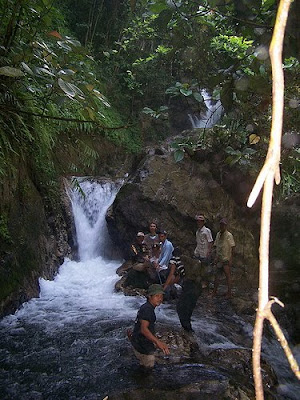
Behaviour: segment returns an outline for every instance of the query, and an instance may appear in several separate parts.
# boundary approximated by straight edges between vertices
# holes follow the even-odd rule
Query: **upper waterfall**
[[[210,128],[214,126],[220,119],[224,111],[223,107],[220,100],[214,101],[213,102],[212,97],[206,89],[202,89],[201,94],[204,100],[204,103],[207,109],[206,112],[200,114],[200,116],[190,115],[189,113],[189,118],[192,124],[192,128]]]

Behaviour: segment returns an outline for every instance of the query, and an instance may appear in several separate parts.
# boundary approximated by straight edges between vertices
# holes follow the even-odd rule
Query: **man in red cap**
[[[214,244],[216,251],[216,255],[215,262],[217,266],[217,272],[215,276],[214,289],[212,293],[212,296],[216,295],[218,290],[220,275],[223,271],[225,274],[228,288],[226,298],[230,298],[232,294],[231,289],[232,289],[231,276],[231,271],[233,252],[235,246],[235,242],[233,236],[227,229],[227,221],[224,217],[220,221],[220,230],[217,234]]]

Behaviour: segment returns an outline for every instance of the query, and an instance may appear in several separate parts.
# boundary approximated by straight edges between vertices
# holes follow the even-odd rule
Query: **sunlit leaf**
[[[49,70],[45,68],[39,67],[37,67],[36,70],[37,73],[39,74],[43,73],[41,74],[45,74],[51,76],[53,76],[54,78],[55,74],[54,74]]]
[[[203,98],[201,94],[198,92],[193,92],[193,96],[199,103],[203,102]]]
[[[175,162],[180,162],[184,157],[184,151],[180,149],[179,149],[174,152],[174,156]]]
[[[76,47],[82,46],[81,45],[81,43],[77,40],[72,39],[68,39],[66,42]]]
[[[24,73],[19,69],[8,66],[5,66],[0,68],[0,75],[2,75],[12,77],[19,77],[24,76]]]
[[[144,114],[155,115],[155,111],[152,109],[148,107],[144,107],[142,111]]]
[[[21,62],[21,65],[25,72],[29,73],[30,75],[34,75],[33,71],[32,70],[25,62]]]
[[[260,136],[259,136],[255,134],[251,134],[249,137],[249,141],[250,145],[254,145],[257,144],[260,140]]]
[[[62,39],[62,37],[58,32],[54,30],[54,31],[49,32],[47,33],[49,37],[50,36],[55,37],[59,39]]]
[[[66,82],[60,78],[58,80],[58,84],[65,94],[66,93],[68,96],[75,97],[76,93],[76,92],[73,87],[73,85],[67,82]]]
[[[180,88],[180,93],[181,93],[185,96],[187,97],[191,95],[192,95],[193,91],[192,93],[192,90],[183,88]]]
[[[92,91],[94,89],[94,85],[90,84],[87,84],[86,87],[89,91]]]
[[[71,51],[72,49],[69,45],[65,44],[67,43],[63,41],[57,41],[57,43],[59,46],[60,47],[68,51]]]

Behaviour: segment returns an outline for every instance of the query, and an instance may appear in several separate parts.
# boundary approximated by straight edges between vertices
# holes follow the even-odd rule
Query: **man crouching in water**
[[[155,311],[155,307],[159,306],[163,301],[163,296],[164,292],[162,286],[158,284],[154,284],[149,287],[147,295],[148,298],[146,303],[141,306],[138,312],[133,332],[129,330],[127,332],[129,338],[133,346],[135,355],[146,372],[147,371],[151,371],[155,363],[155,357],[154,353],[156,347],[162,350],[165,355],[170,353],[167,344],[159,340],[155,335],[155,324],[156,318]]]

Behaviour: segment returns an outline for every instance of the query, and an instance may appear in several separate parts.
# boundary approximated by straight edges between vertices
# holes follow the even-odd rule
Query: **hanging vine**
[[[260,265],[259,274],[259,286],[258,307],[253,335],[253,369],[256,397],[257,400],[264,400],[263,384],[260,365],[261,347],[264,320],[267,319],[271,324],[279,341],[281,344],[293,371],[298,379],[300,379],[300,374],[299,367],[291,351],[282,331],[271,310],[271,306],[276,302],[282,306],[284,305],[276,298],[269,299],[268,285],[269,281],[269,250],[270,228],[272,203],[274,180],[278,185],[280,182],[280,172],[279,168],[280,158],[283,119],[284,97],[284,78],[282,66],[282,53],[284,34],[289,10],[292,0],[281,0],[279,6],[273,34],[269,52],[272,66],[272,91],[273,97],[272,118],[272,122],[269,147],[264,165],[259,174],[248,200],[247,206],[251,208],[263,186],[259,256]]]

